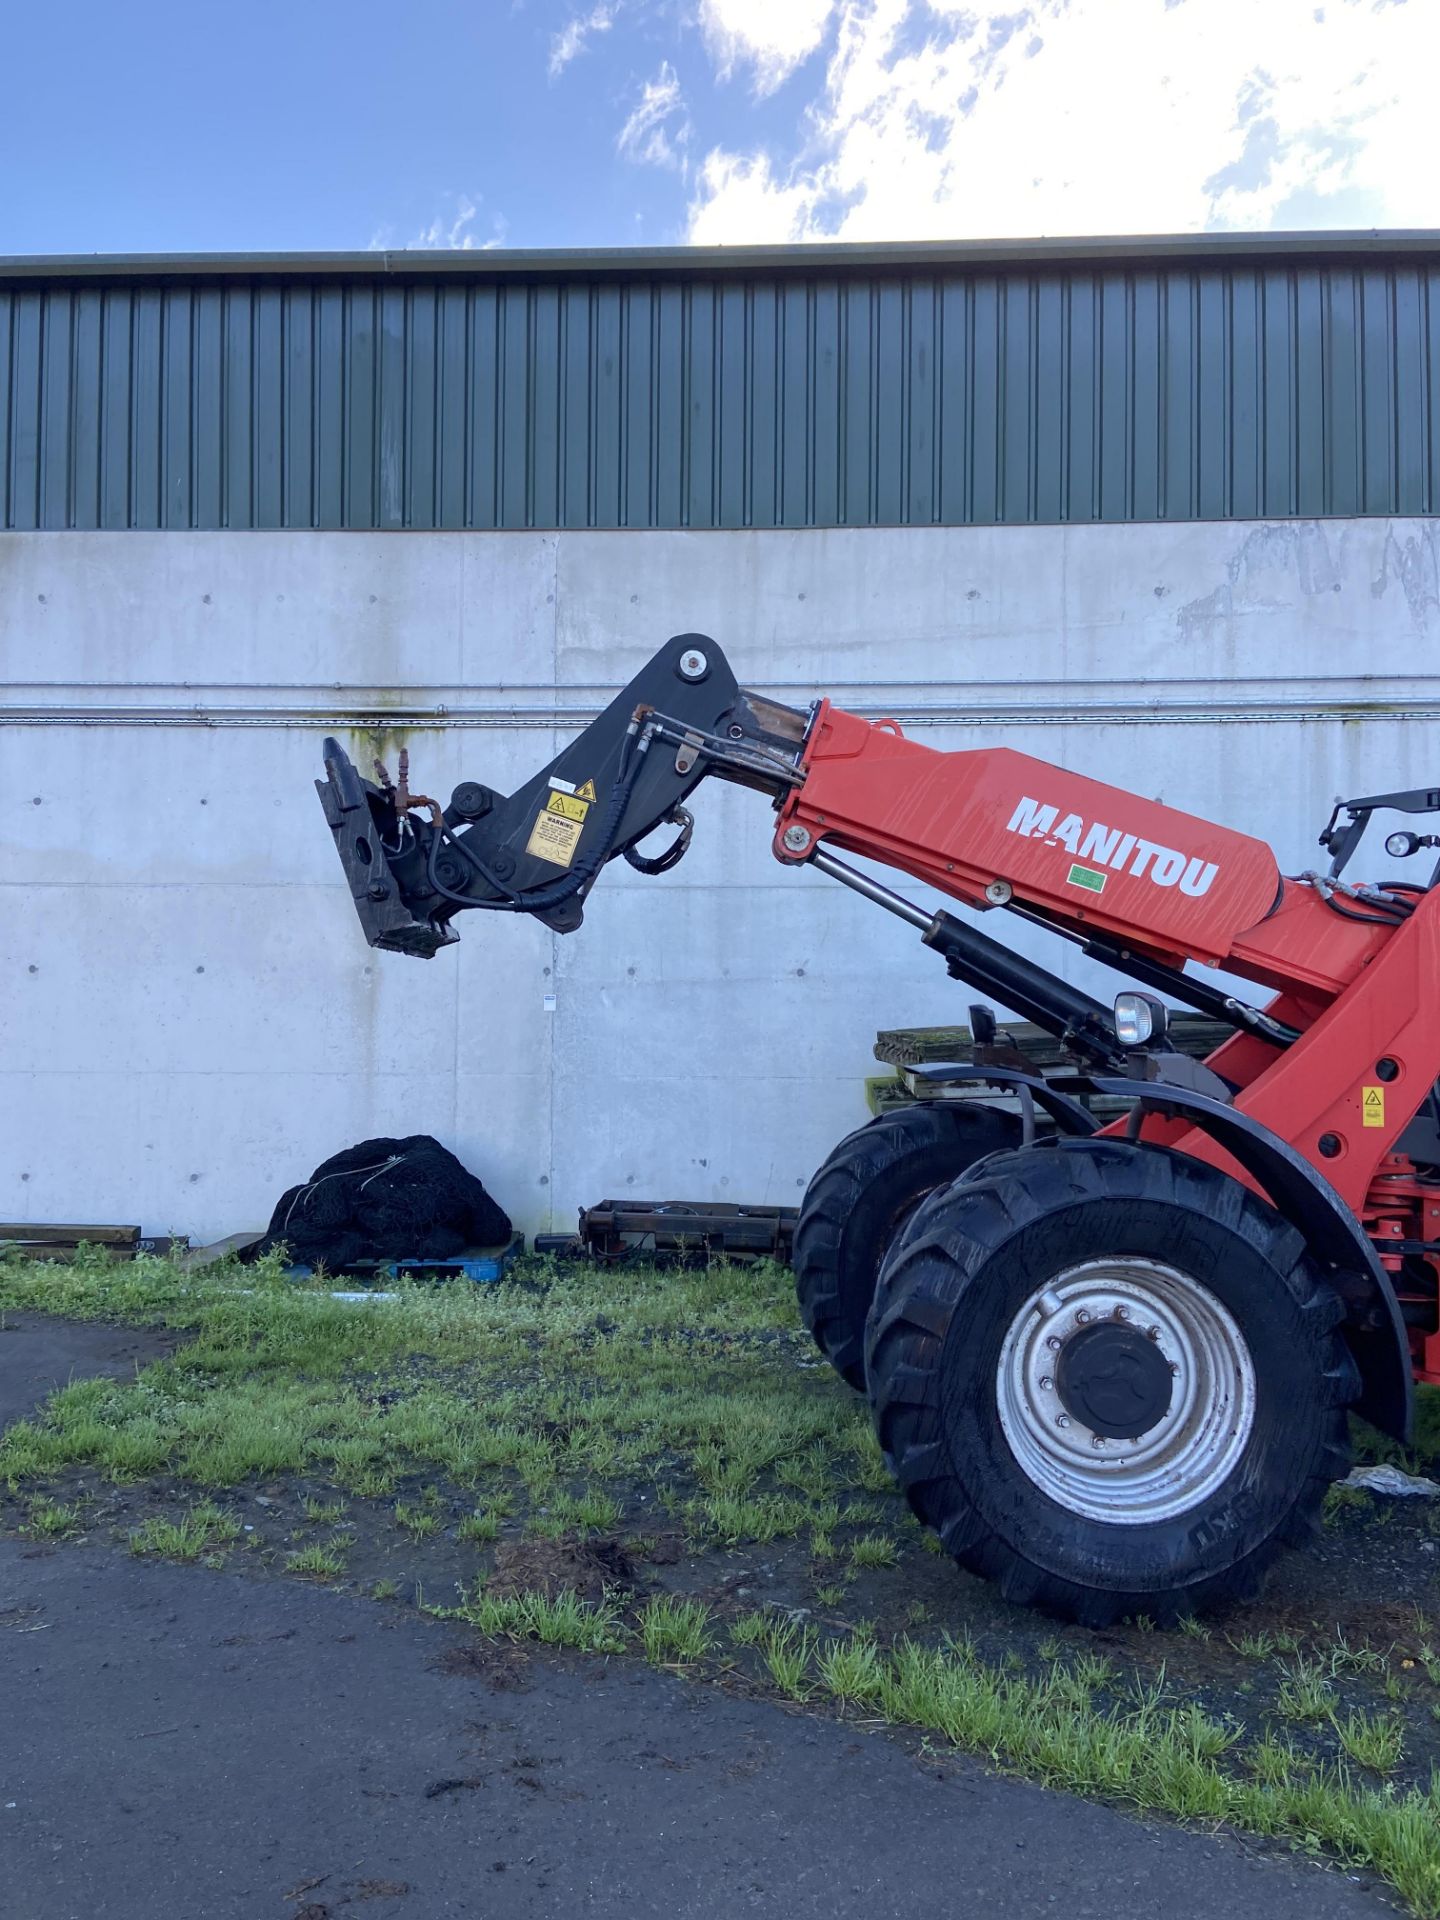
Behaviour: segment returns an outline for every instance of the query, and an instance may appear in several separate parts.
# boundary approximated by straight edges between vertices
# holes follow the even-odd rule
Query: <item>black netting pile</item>
[[[306,1182],[290,1189],[280,1199],[265,1235],[251,1256],[284,1245],[295,1263],[324,1267],[333,1274],[363,1260],[451,1259],[467,1250],[495,1246],[511,1238],[511,1220],[459,1160],[429,1135],[379,1139],[367,1140],[322,1162]]]

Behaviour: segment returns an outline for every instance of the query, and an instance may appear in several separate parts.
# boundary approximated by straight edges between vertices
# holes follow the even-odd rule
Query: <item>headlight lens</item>
[[[1168,1024],[1166,1009],[1162,1003],[1145,994],[1136,992],[1123,992],[1116,996],[1114,1004],[1114,1020],[1117,1039],[1126,1048],[1144,1047],[1155,1039],[1163,1038]]]

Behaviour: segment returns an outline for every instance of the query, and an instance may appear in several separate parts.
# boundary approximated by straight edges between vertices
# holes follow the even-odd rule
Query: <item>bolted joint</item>
[[[812,844],[812,836],[809,830],[802,825],[795,823],[786,828],[782,836],[782,843],[786,851],[795,854],[800,854],[808,851]]]
[[[479,782],[465,781],[456,786],[451,796],[451,807],[455,813],[467,820],[478,820],[491,810],[492,796],[489,790]]]

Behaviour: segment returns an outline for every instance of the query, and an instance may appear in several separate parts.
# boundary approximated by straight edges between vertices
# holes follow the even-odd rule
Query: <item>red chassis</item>
[[[1301,1035],[1283,1050],[1248,1031],[1235,1034],[1206,1063],[1235,1088],[1234,1105],[1308,1159],[1362,1221],[1406,1313],[1415,1379],[1440,1385],[1440,1177],[1418,1168],[1399,1143],[1440,1076],[1440,890],[1415,893],[1413,911],[1398,925],[1345,917],[1312,881],[1282,878],[1270,848],[1251,837],[1005,748],[945,754],[908,740],[893,721],[868,722],[821,702],[800,764],[805,777],[780,808],[774,839],[777,860],[802,865],[821,842],[901,870],[976,909],[1013,904],[1064,933],[1120,943],[1129,951],[1178,970],[1191,959],[1274,990],[1265,1013]],[[1256,1184],[1210,1134],[1152,1113],[1142,1122],[1142,1137],[1179,1149]]]

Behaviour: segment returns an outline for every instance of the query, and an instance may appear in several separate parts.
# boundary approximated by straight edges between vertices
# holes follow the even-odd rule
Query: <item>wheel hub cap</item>
[[[1191,1276],[1161,1262],[1131,1256],[1085,1262],[1058,1274],[1024,1303],[1006,1332],[996,1370],[997,1408],[1007,1444],[1020,1469],[1052,1500],[1081,1517],[1117,1525],[1153,1524],[1193,1510],[1230,1477],[1246,1449],[1255,1418],[1256,1390],[1254,1364],[1237,1322],[1215,1294]]]
[[[1091,1431],[1109,1439],[1140,1437],[1154,1427],[1170,1407],[1174,1377],[1157,1343],[1127,1324],[1114,1319],[1085,1325],[1062,1344],[1055,1370],[1056,1389],[1065,1411]]]

